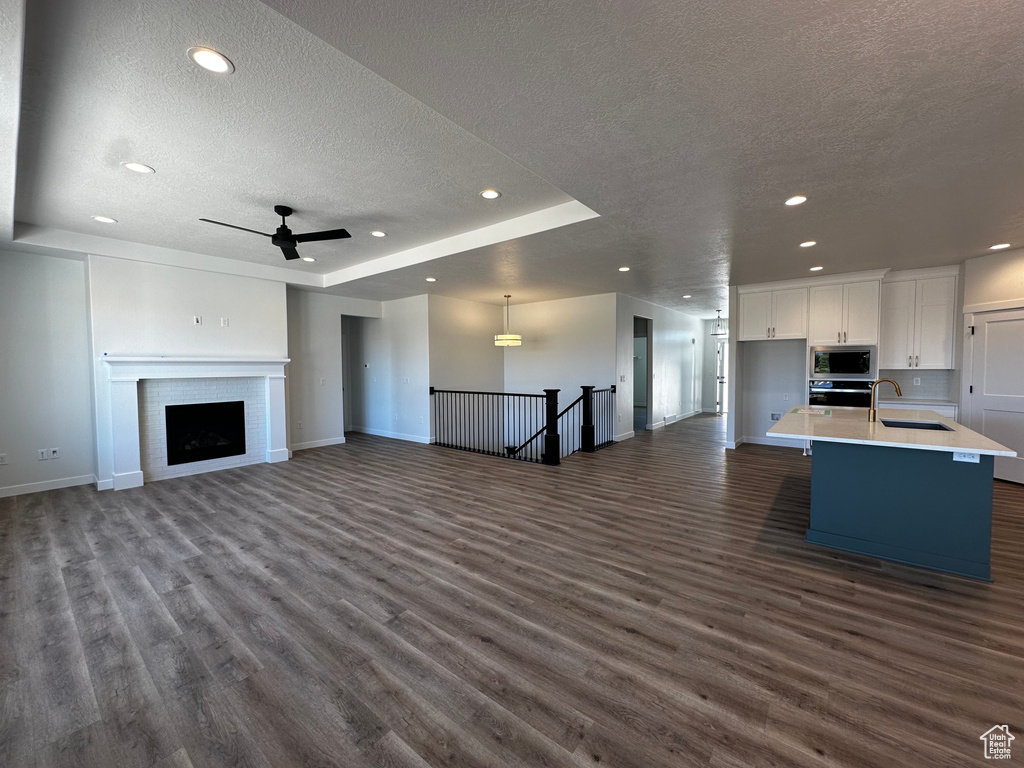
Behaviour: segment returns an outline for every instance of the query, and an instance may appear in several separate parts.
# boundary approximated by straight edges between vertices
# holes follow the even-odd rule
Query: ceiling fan
[[[350,238],[350,233],[345,229],[338,229],[298,234],[294,234],[286,225],[286,218],[293,213],[293,209],[284,205],[274,205],[274,212],[282,217],[282,223],[273,234],[265,233],[239,226],[204,218],[199,219],[201,221],[257,234],[271,238],[273,245],[280,247],[286,259],[291,260],[299,258],[299,254],[295,246],[300,243]]]

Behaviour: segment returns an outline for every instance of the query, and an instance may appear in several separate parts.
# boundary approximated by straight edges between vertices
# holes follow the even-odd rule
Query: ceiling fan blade
[[[250,229],[238,226],[204,218],[201,218],[200,221],[214,224],[231,228],[265,236],[272,237],[272,234],[265,233]]]
[[[307,233],[303,234],[295,235],[296,242],[310,242],[349,238],[351,237],[348,231],[344,229],[331,230]]]
[[[281,249],[284,255],[287,260],[293,260],[299,258],[299,254],[297,250],[293,247],[282,246]]]

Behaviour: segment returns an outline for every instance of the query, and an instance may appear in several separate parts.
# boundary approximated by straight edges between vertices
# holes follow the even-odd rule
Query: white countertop
[[[949,452],[961,452],[1000,456],[1015,456],[1016,452],[990,439],[930,410],[888,409],[878,415],[879,421],[869,422],[867,408],[812,406],[805,405],[792,409],[766,433],[771,436],[810,440]],[[953,431],[936,431],[886,427],[881,423],[882,418],[891,419],[937,421],[951,427]],[[830,415],[799,414],[799,409],[832,413]]]

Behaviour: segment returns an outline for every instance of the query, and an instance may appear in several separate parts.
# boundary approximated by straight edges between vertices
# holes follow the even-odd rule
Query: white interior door
[[[973,392],[969,394],[970,428],[1018,452],[1015,458],[995,457],[995,477],[1024,484],[1024,363],[1024,310],[1008,310],[975,315],[975,333],[973,337],[973,364],[971,384]]]

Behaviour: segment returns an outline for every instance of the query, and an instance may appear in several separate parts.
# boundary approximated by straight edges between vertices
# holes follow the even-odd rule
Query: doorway
[[[716,344],[716,415],[721,416],[727,413],[729,409],[727,400],[728,396],[727,379],[728,353],[728,340],[718,340]]]
[[[1018,457],[995,457],[995,478],[1024,484],[1024,310],[1003,310],[974,315],[974,334],[967,338],[973,343],[968,351],[974,358],[969,368],[965,365],[970,375],[964,402],[969,417],[965,420],[970,428],[1016,451]]]
[[[634,316],[633,353],[633,428],[635,432],[651,429],[653,422],[653,378],[652,319]]]

